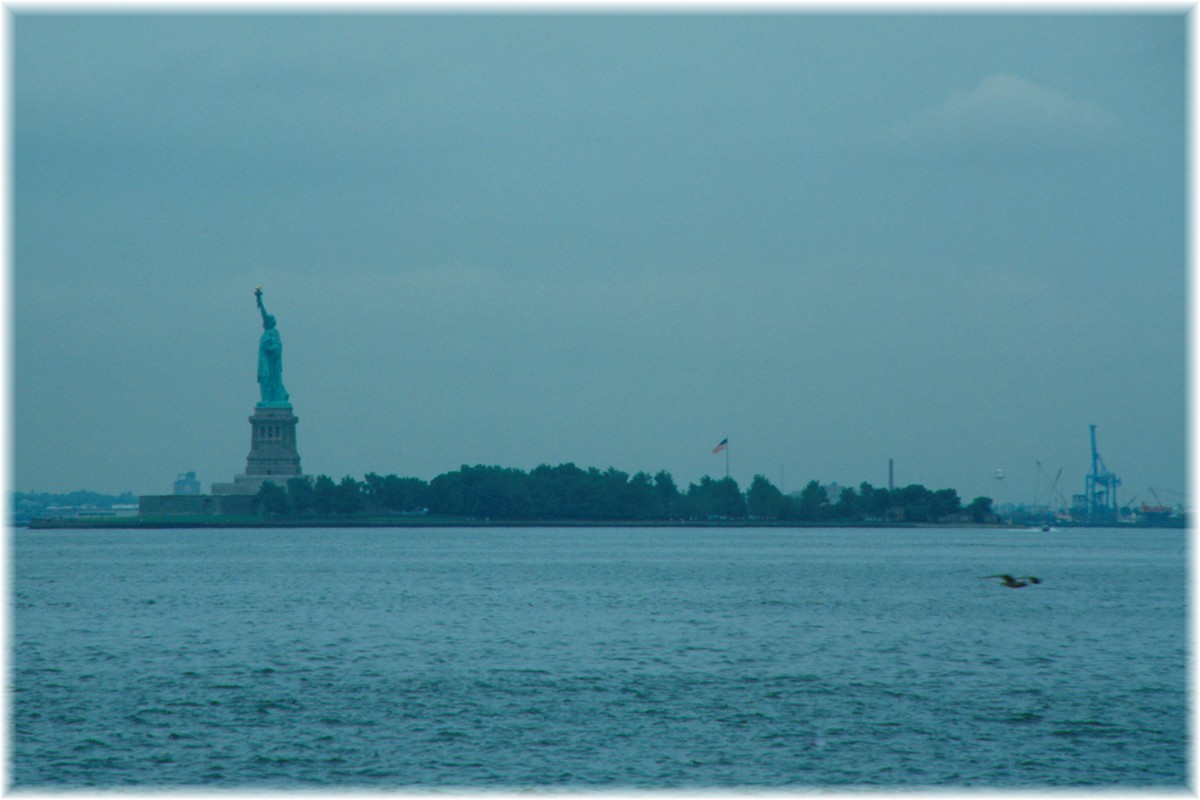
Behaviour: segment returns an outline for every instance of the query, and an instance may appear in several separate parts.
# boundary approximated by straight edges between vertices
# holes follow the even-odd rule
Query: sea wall
[[[150,516],[213,516],[248,515],[257,513],[257,497],[253,495],[234,495],[149,495],[139,497],[139,515],[143,517]]]

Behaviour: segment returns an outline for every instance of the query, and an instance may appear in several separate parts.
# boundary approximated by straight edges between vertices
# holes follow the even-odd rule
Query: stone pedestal
[[[298,420],[289,404],[264,405],[259,403],[249,420],[251,427],[251,447],[248,455],[245,473],[236,475],[233,483],[212,484],[213,495],[248,494],[257,494],[263,483],[269,481],[284,487],[290,478],[303,477],[296,445],[296,427]]]

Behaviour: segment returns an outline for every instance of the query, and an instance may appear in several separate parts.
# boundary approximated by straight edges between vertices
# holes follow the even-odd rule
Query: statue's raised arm
[[[264,331],[260,339],[258,358],[258,380],[260,384],[261,398],[260,406],[290,406],[288,394],[282,385],[282,344],[274,316],[267,313],[262,300],[262,286],[255,288],[256,303],[261,313]]]
[[[262,287],[258,285],[255,289],[255,294],[257,306],[261,313],[265,322],[267,314],[262,299]]]

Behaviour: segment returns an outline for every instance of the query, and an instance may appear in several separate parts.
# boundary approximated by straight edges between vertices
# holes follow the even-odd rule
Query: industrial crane
[[[1085,477],[1088,518],[1094,521],[1108,519],[1115,520],[1118,512],[1118,505],[1116,497],[1116,489],[1121,483],[1120,479],[1108,469],[1098,451],[1096,444],[1096,424],[1090,426],[1092,462],[1092,472]]]
[[[1063,471],[1063,467],[1060,467],[1051,486],[1048,496],[1050,500],[1057,498],[1060,509],[1065,508],[1068,504],[1065,497],[1057,487]]]
[[[1057,498],[1059,509],[1065,508],[1068,504],[1066,499],[1058,489],[1058,485],[1064,469],[1060,467],[1053,480],[1049,484],[1049,488],[1046,495],[1045,506],[1049,511]],[[1038,478],[1039,492],[1034,504],[1038,506],[1038,500],[1040,500],[1040,492],[1041,478],[1044,477],[1049,481],[1049,474],[1044,470],[1041,461],[1036,461],[1039,473]]]

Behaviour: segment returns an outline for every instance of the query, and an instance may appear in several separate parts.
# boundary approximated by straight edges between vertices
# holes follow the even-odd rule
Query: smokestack
[[[890,492],[894,491],[894,466],[893,459],[889,457],[888,464],[888,491]]]

